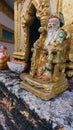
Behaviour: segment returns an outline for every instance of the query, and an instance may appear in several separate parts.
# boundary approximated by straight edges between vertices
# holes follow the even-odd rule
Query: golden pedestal
[[[25,79],[20,83],[20,87],[26,90],[27,91],[28,91],[40,98],[44,100],[48,100],[56,96],[61,93],[68,88],[68,84],[66,78],[64,77],[63,76],[58,79],[59,80],[55,82],[51,81],[53,82],[49,81],[41,81],[37,79],[29,77],[31,76],[29,75],[25,76]]]

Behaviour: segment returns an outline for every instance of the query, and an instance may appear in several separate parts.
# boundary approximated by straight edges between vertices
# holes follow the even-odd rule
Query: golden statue
[[[18,1],[20,0],[15,0],[14,2],[14,6],[15,12],[14,10],[15,18],[15,45],[14,50],[13,57],[12,61],[16,63],[16,62],[20,63],[24,65],[24,67],[27,67],[26,73],[22,73],[20,76],[23,81],[20,83],[20,87],[21,87],[26,90],[31,92],[42,99],[47,100],[54,97],[64,91],[68,86],[67,80],[65,76],[65,67],[70,68],[70,70],[67,75],[73,75],[73,50],[73,41],[73,22],[72,15],[73,0],[69,1],[63,0],[55,0],[57,1],[51,0],[24,0]],[[67,32],[70,31],[71,35],[71,39],[69,36]],[[58,12],[62,12],[57,15],[54,15],[55,11],[58,14]],[[37,35],[35,29],[39,33],[38,37],[36,37]],[[64,21],[63,23],[64,18],[65,20],[65,25],[63,26]],[[62,14],[63,12],[64,16],[63,20]],[[33,24],[37,25],[34,28]],[[54,14],[51,17],[50,14]],[[36,24],[35,20],[36,21],[38,22]],[[69,61],[71,62],[66,62]]]
[[[46,36],[46,38],[42,43],[42,39],[40,43],[38,40],[34,43],[34,47],[32,48],[33,54],[31,60],[31,66],[30,73],[28,74],[24,74],[24,73],[20,76],[23,81],[22,83],[21,81],[21,87],[22,87],[27,90],[31,92],[37,96],[45,100],[47,100],[55,96],[60,93],[66,89],[68,85],[67,86],[67,81],[65,77],[65,73],[66,55],[66,51],[67,43],[66,45],[67,39],[67,34],[60,26],[64,25],[63,24],[63,18],[59,16],[55,15],[56,16],[50,16],[48,20],[47,30],[42,33]]]

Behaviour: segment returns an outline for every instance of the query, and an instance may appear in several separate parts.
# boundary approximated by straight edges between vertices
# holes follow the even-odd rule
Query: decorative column
[[[14,29],[15,31],[14,36],[15,40],[15,44],[14,51],[15,53],[17,51],[18,41],[18,14],[17,16],[18,12],[18,5],[17,0],[15,0],[14,3],[14,18],[15,22],[14,20],[15,24]]]
[[[21,3],[22,2],[18,1],[18,13],[17,11],[18,19],[18,41],[17,52],[20,52],[20,46],[21,42],[20,44],[21,34]]]
[[[71,26],[71,28],[69,28],[69,29],[71,33],[70,36],[71,34],[71,42],[70,46],[69,59],[70,62],[69,63],[67,66],[67,67],[69,70],[67,73],[68,76],[71,77],[73,76],[73,0],[68,1],[64,0],[63,0],[62,9],[64,15],[65,21],[65,25],[67,26]]]
[[[22,42],[21,37],[22,33],[21,32],[21,23],[22,25],[21,20],[21,11],[23,3],[23,0],[15,0],[14,3],[14,18],[15,22],[14,20],[15,24],[15,30],[14,28],[15,32],[15,45],[14,49],[13,58],[12,60],[14,61],[18,61],[19,63],[19,61],[24,63],[25,61],[24,62],[25,56],[24,57],[25,53],[24,51],[23,53],[24,48],[22,47],[21,49],[21,40]],[[25,0],[24,1],[25,3]]]
[[[63,0],[57,0],[58,2],[57,1],[58,5],[57,8],[58,6],[58,11],[62,12],[62,8]]]

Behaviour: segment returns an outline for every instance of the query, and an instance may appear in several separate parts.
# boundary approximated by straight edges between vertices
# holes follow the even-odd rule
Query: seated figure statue
[[[31,92],[37,96],[45,100],[47,100],[51,98],[64,91],[68,87],[67,80],[66,81],[64,70],[65,72],[66,55],[66,50],[67,34],[63,29],[61,26],[63,25],[63,23],[61,17],[57,16],[50,16],[48,20],[47,28],[45,34],[44,32],[41,38],[40,39],[42,40],[38,40],[34,43],[34,47],[32,49],[33,53],[31,61],[31,66],[30,73],[28,74],[24,74],[24,73],[20,76],[23,81],[22,83],[21,81],[21,87]],[[44,39],[43,37],[44,34]]]
[[[66,33],[60,26],[61,17],[57,16],[50,16],[48,22],[47,32],[46,41],[45,39],[43,46],[42,44],[38,44],[38,43],[37,41],[34,45],[33,54],[34,52],[32,59],[31,69],[30,74],[35,78],[41,79],[44,80],[58,80],[56,79],[60,76],[59,75],[62,71],[64,72],[65,63],[66,59],[65,57],[66,53],[66,38],[67,34]],[[35,56],[38,55],[38,57]]]

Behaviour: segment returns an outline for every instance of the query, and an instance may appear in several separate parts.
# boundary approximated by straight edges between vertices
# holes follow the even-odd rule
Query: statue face
[[[54,28],[58,29],[60,26],[60,22],[58,18],[50,18],[48,21],[48,28]]]

